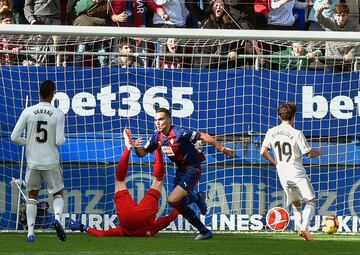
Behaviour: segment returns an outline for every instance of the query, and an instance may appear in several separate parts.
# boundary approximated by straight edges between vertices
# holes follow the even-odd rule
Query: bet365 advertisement
[[[359,145],[358,139],[360,114],[359,73],[339,74],[306,71],[280,72],[241,70],[200,70],[108,69],[75,69],[67,68],[60,71],[54,67],[1,67],[0,92],[1,131],[0,174],[0,229],[15,229],[18,189],[9,185],[12,177],[19,178],[22,149],[10,141],[10,134],[25,105],[34,105],[39,101],[38,86],[45,79],[56,80],[57,92],[53,103],[65,113],[67,143],[60,148],[65,182],[65,209],[63,217],[64,223],[70,218],[76,218],[86,224],[105,229],[116,225],[117,221],[113,203],[114,189],[114,172],[123,148],[121,133],[124,127],[131,127],[134,136],[148,138],[154,130],[154,112],[157,107],[170,108],[174,124],[206,132],[217,137],[225,137],[226,146],[236,149],[236,159],[226,158],[209,146],[201,147],[207,159],[202,169],[202,176],[196,190],[206,190],[209,210],[203,221],[214,230],[233,230],[246,231],[266,229],[264,218],[268,209],[277,206],[285,206],[285,196],[276,175],[276,170],[269,167],[259,154],[262,136],[268,128],[278,124],[277,108],[282,102],[293,101],[298,105],[295,127],[302,130],[314,147],[324,147],[325,156],[315,160],[304,159],[305,166],[311,178],[317,197],[316,217],[312,225],[313,231],[319,228],[322,215],[338,215],[340,223],[340,231],[358,232],[360,198]],[[128,175],[128,186],[136,201],[140,200],[149,187],[152,178],[151,163],[154,159],[152,155],[141,159],[135,156],[130,157],[132,163]],[[174,166],[168,161],[165,183],[158,213],[164,215],[170,211],[165,199],[173,187]],[[180,218],[168,227],[174,230],[186,230],[192,228]],[[48,217],[51,222],[51,200],[44,189],[40,200],[49,201]]]

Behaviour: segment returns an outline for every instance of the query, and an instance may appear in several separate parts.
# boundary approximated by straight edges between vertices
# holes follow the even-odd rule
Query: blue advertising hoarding
[[[360,98],[359,93],[359,73],[338,74],[295,71],[285,72],[242,70],[183,70],[179,72],[172,70],[134,69],[75,69],[67,68],[60,72],[51,67],[26,68],[22,67],[2,67],[0,84],[1,140],[0,190],[4,195],[1,215],[0,228],[15,228],[14,202],[16,190],[8,185],[12,176],[19,176],[19,170],[13,167],[21,158],[21,148],[11,143],[9,136],[28,98],[28,106],[38,102],[38,84],[45,79],[56,79],[57,89],[55,105],[66,113],[67,143],[60,148],[64,170],[65,188],[68,196],[66,213],[80,215],[92,213],[111,215],[115,213],[112,201],[113,193],[114,168],[121,154],[122,143],[120,134],[123,127],[130,126],[134,134],[147,136],[153,128],[153,107],[165,106],[171,108],[174,124],[193,128],[215,135],[246,135],[266,132],[268,128],[278,124],[276,109],[281,102],[292,101],[297,103],[296,127],[303,130],[307,137],[351,137],[355,142],[358,135]],[[224,162],[224,157],[215,153],[211,147],[204,150],[207,159],[198,189],[208,191],[210,212],[204,221],[211,225],[213,215],[264,215],[269,207],[278,205],[285,206],[282,192],[274,169],[268,169],[259,155],[259,141],[250,141],[246,149],[240,141],[234,141],[227,144],[237,149],[237,158],[218,167],[215,162]],[[306,160],[306,164],[317,163],[316,167],[311,167],[311,176],[319,201],[318,214],[358,215],[360,202],[356,195],[359,184],[359,146],[356,142],[350,145],[328,144],[327,151],[333,155],[339,154],[342,158],[324,157],[321,162]],[[134,199],[139,199],[150,183],[149,173],[144,174],[144,169],[149,172],[151,168],[134,165],[129,176],[134,178]],[[165,195],[171,191],[174,168],[170,167],[165,188]],[[152,161],[152,156],[144,161],[132,156],[133,163],[147,164]],[[160,213],[164,214],[170,211],[164,199]],[[258,224],[257,219],[253,219],[254,225]]]

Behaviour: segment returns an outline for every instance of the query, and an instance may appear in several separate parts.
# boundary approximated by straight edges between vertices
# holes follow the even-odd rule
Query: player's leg
[[[155,152],[154,174],[154,179],[151,188],[156,190],[160,192],[161,193],[163,186],[164,168],[165,170],[163,157],[161,149],[157,149]]]
[[[26,171],[25,181],[26,185],[26,189],[28,192],[28,198],[26,202],[26,213],[28,229],[27,237],[27,241],[29,242],[33,242],[35,241],[35,237],[34,230],[37,212],[37,203],[38,193],[40,189],[41,185],[41,178],[40,171],[32,169],[28,167]]]
[[[161,149],[155,150],[154,177],[154,179],[151,187],[139,204],[138,210],[144,212],[142,213],[144,220],[147,218],[152,219],[156,217],[156,213],[158,212],[158,206],[161,193],[163,187],[164,167],[163,157]]]
[[[26,213],[28,229],[27,240],[29,242],[33,242],[35,241],[35,237],[34,230],[37,213],[37,199],[39,190],[30,190],[28,193],[28,199],[26,205]]]
[[[129,166],[130,149],[125,148],[116,170],[115,177],[116,178],[115,185],[115,192],[121,191],[122,190],[127,189],[127,188],[125,180],[128,170]]]
[[[182,198],[183,202],[184,203],[189,205],[190,204],[195,202],[200,210],[200,211],[202,215],[206,215],[207,209],[206,199],[206,195],[205,192],[201,191],[197,192],[197,193],[193,191],[189,193],[188,194],[188,195]]]
[[[188,194],[182,198],[182,203],[188,205],[195,202],[199,208],[202,215],[205,215],[207,211],[206,198],[206,193],[201,191],[197,193],[192,190],[188,190]],[[200,177],[201,169],[200,167],[196,168],[192,168],[187,171],[193,171],[197,173],[199,173],[199,175]],[[196,184],[198,181],[198,179],[196,179]],[[186,183],[184,183],[184,186],[186,186]]]
[[[299,188],[301,195],[306,202],[302,215],[302,220],[301,229],[309,230],[308,229],[310,224],[315,214],[315,208],[316,204],[315,193],[312,185],[309,179],[307,178],[303,178],[297,185]]]
[[[287,206],[291,204],[292,204],[292,208],[296,230],[299,230],[300,227],[302,222],[302,209],[300,199],[300,192],[298,188],[294,182],[284,180],[280,180],[280,181],[285,193],[287,201],[286,204]]]
[[[304,208],[303,211],[302,217],[303,219],[301,226],[302,229],[304,229],[308,230],[310,224],[315,214],[316,199],[311,199],[311,200],[307,200]]]
[[[47,184],[47,188],[49,193],[53,195],[54,201],[53,199],[53,204],[54,218],[53,227],[57,234],[58,238],[62,241],[66,241],[66,234],[63,227],[61,223],[61,216],[63,212],[64,206],[64,202],[63,195],[64,185],[61,167],[60,166],[53,169],[45,171],[42,171],[42,175],[44,180]]]
[[[129,160],[132,147],[133,148],[134,144],[132,140],[132,135],[130,130],[129,129],[125,129],[123,133],[123,135],[126,147],[124,150],[115,173],[116,180],[115,185],[115,192],[127,189],[125,179],[128,171],[129,165]]]
[[[176,186],[168,198],[169,205],[178,210],[179,213],[182,214],[185,219],[196,228],[198,229],[200,233],[194,240],[208,239],[212,237],[212,232],[206,228],[206,227],[200,220],[192,209],[187,204],[188,200],[183,198],[187,196],[193,191],[194,186],[197,182],[200,176],[200,172],[193,169],[188,169],[188,171],[184,173],[177,173],[177,175],[174,182]]]
[[[305,206],[302,213],[302,222],[299,231],[299,235],[303,237],[305,240],[309,241],[313,240],[313,239],[309,231],[309,226],[315,214],[315,204],[316,206],[315,194],[314,190],[310,181],[308,178],[303,178],[302,180],[297,183],[297,188],[298,187],[301,194],[301,195],[306,202]]]
[[[301,225],[302,221],[302,214],[303,210],[302,209],[302,205],[300,200],[297,200],[292,202],[292,208],[294,219],[295,226],[295,230],[298,231]]]

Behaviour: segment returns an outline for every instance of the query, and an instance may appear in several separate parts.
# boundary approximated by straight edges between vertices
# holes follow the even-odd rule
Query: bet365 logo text
[[[170,89],[164,86],[155,86],[148,89],[143,93],[136,86],[119,86],[117,93],[113,92],[111,86],[101,87],[100,93],[94,95],[87,92],[81,92],[74,95],[71,99],[65,92],[59,92],[55,94],[54,101],[57,101],[59,110],[60,108],[66,115],[70,109],[76,114],[80,116],[94,116],[98,109],[103,116],[111,117],[115,116],[126,117],[132,117],[138,115],[143,109],[145,113],[151,116],[155,116],[155,105],[169,109],[171,109],[172,116],[181,118],[190,116],[194,110],[194,105],[190,98],[193,94],[193,87],[173,87]]]
[[[349,97],[340,95],[333,98],[328,102],[327,98],[321,95],[314,95],[314,88],[310,86],[302,86],[302,115],[304,119],[309,118],[323,119],[328,113],[330,110],[330,114],[335,118],[340,119],[352,119],[357,113],[360,117],[360,91],[358,91],[358,95],[352,99]]]

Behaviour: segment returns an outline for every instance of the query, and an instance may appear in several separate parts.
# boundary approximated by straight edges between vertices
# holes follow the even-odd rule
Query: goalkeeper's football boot
[[[61,224],[58,220],[55,219],[55,220],[53,224],[54,229],[57,233],[57,237],[58,235],[59,240],[64,241],[66,240],[66,234]]]
[[[34,242],[35,240],[35,236],[33,235],[31,235],[27,237],[27,242]]]
[[[202,215],[206,215],[207,209],[206,199],[206,195],[205,192],[201,191],[197,193],[198,196],[198,200],[196,202],[197,205],[200,210],[200,211]]]
[[[201,234],[201,233],[194,238],[194,240],[202,240],[211,239],[213,237],[213,233],[209,230],[206,234]]]
[[[307,241],[313,241],[313,238],[309,231],[305,230],[299,230],[298,235],[303,238]]]

